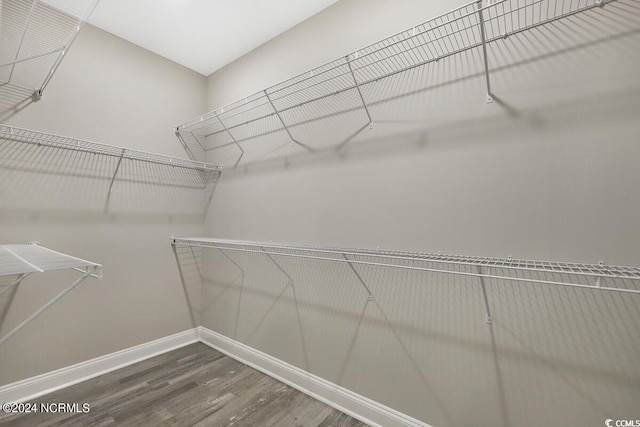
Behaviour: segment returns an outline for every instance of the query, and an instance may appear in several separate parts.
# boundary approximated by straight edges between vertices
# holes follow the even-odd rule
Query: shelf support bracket
[[[111,194],[113,185],[118,172],[124,155],[125,153],[125,149],[122,149],[121,153],[118,160],[114,173],[109,186],[109,194]]]
[[[175,132],[175,134],[178,139],[187,153],[188,156],[193,160],[200,160],[195,155],[191,149],[189,148],[180,131],[178,127]],[[202,145],[197,139],[194,134],[193,138],[194,136],[194,138],[200,147],[202,147],[203,151],[206,149],[202,146]],[[192,134],[193,136],[193,133],[189,132]]]
[[[240,270],[242,277],[244,277],[245,273],[244,269],[229,256],[224,250],[219,247],[218,247],[216,243],[213,243],[213,246],[221,252],[223,256],[229,260],[234,266]]]
[[[315,151],[310,147],[305,144],[302,143],[294,138],[291,133],[271,99],[267,91],[265,90],[264,89],[264,93],[275,113],[285,130],[289,137],[291,141],[291,142],[295,143],[301,146],[311,152]]]
[[[227,127],[214,109],[214,113],[217,119],[231,138],[238,148],[240,149],[241,153],[234,165],[234,169],[236,168],[243,156],[244,156],[245,152],[241,146],[233,135]]]
[[[243,289],[244,285],[245,273],[244,269],[236,262],[225,252],[215,243],[212,245],[221,252],[220,253],[237,268],[240,270],[240,285],[239,298],[236,313],[235,323],[233,336],[234,340],[237,336],[237,330],[239,321],[240,309],[242,298]],[[237,277],[231,282],[234,283]]]
[[[25,273],[23,274],[22,274],[13,282],[1,290],[0,291],[0,296],[18,285],[27,277],[33,273]]]
[[[596,279],[595,286],[597,288],[601,288],[603,283],[603,278],[600,276],[599,275]],[[605,264],[604,261],[598,261],[598,266],[600,267],[604,267]]]
[[[485,74],[487,90],[486,103],[493,103],[493,95],[491,90],[490,79],[490,75],[488,62],[487,47],[483,14],[482,9],[482,0],[478,0],[477,4],[479,19],[479,23],[483,54]]]
[[[287,278],[291,287],[293,287],[294,286],[293,281],[289,274],[279,265],[269,253],[265,251],[264,247],[261,246],[260,248],[271,261]]]
[[[98,267],[94,267],[90,269],[84,274],[43,306],[38,310],[18,325],[12,330],[0,339],[0,345],[1,345],[18,332],[42,313],[52,306],[54,304],[81,283],[89,277],[96,271],[97,271]]]
[[[479,279],[482,290],[485,308],[485,323],[491,325],[493,321],[492,315],[491,314],[485,282],[485,276],[482,271],[481,267],[477,266],[478,274]]]
[[[265,251],[264,247],[260,246],[261,249],[273,263],[287,278],[291,287],[295,303],[296,312],[297,316],[301,342],[305,365],[308,370],[308,359],[306,347],[303,334],[302,325],[298,303],[296,291],[294,285],[293,280],[290,276],[274,259],[271,255]],[[280,295],[282,295],[283,290]]]
[[[346,254],[342,253],[342,255],[353,272],[358,280],[365,289],[368,294],[368,301],[373,301],[373,297],[372,293],[370,289],[362,278],[351,262],[351,261],[347,256]]]
[[[40,89],[38,89],[34,91],[32,95],[32,102],[37,102],[41,100],[43,96],[43,91]]]
[[[369,129],[373,129],[374,126],[372,118],[366,102],[364,98],[359,84],[356,78],[348,55],[345,57],[351,75],[353,79],[358,93],[360,98],[363,105],[369,121]]]
[[[172,248],[176,262],[179,274],[183,288],[184,295],[189,307],[189,314],[192,325],[197,326],[197,323],[192,311],[192,306],[187,289],[187,284],[180,260],[175,242],[172,238]],[[189,246],[192,251],[191,244]]]

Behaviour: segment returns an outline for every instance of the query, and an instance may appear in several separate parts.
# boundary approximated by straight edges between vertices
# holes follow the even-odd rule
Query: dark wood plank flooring
[[[300,392],[201,343],[196,343],[69,387],[33,400],[38,403],[78,403],[80,411],[84,403],[91,405],[88,413],[64,413],[0,414],[0,426],[103,426],[108,425],[131,426],[277,426],[360,427],[364,424]]]

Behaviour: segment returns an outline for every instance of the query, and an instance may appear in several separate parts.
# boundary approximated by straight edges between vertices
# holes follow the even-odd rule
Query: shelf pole
[[[353,272],[359,281],[368,293],[368,301],[373,301],[373,298],[372,293],[370,289],[355,268],[346,254],[342,253],[342,255]]]
[[[227,127],[214,109],[214,113],[217,119],[223,127],[226,132],[228,133],[232,140],[238,147],[240,149],[241,153],[234,165],[234,169],[236,168],[243,156],[244,156],[245,152],[241,146],[233,135]]]
[[[293,137],[291,133],[271,99],[267,91],[265,90],[263,91],[268,101],[273,109],[275,113],[288,135],[291,141],[292,142],[297,144],[300,145],[306,149],[311,152],[314,152],[314,150],[305,144],[302,143],[294,138]]]
[[[122,149],[121,153],[118,160],[114,173],[109,186],[109,194],[111,194],[113,185],[118,172],[124,155],[125,153],[125,149]]]
[[[491,315],[490,307],[487,294],[485,282],[485,275],[483,275],[481,267],[477,266],[479,280],[482,290],[485,307],[485,323],[492,324],[493,319]],[[487,277],[489,274],[487,271]]]
[[[364,98],[359,84],[356,78],[353,70],[351,64],[351,60],[350,62],[349,57],[348,54],[345,58],[351,75],[354,81],[355,85],[356,88],[369,120],[369,128],[373,130],[373,121],[366,102]]]
[[[97,267],[94,267],[90,270],[89,270],[83,275],[66,288],[47,303],[34,313],[18,325],[12,330],[0,339],[0,345],[1,345],[18,332],[37,317],[43,312],[49,308],[54,304],[86,279],[91,276],[91,274],[97,270]]]
[[[491,91],[490,78],[486,41],[484,21],[482,9],[482,0],[478,0],[477,4],[479,19],[479,23],[483,53],[485,74],[487,90],[486,103],[493,103],[493,96]]]
[[[264,247],[260,246],[262,247],[260,247],[263,252],[272,262],[287,278],[289,280],[289,284],[293,287],[293,281],[289,274],[277,263],[271,255],[271,254],[265,251]]]
[[[13,282],[4,288],[0,291],[0,296],[2,295],[10,289],[16,286],[32,273],[23,273]]]

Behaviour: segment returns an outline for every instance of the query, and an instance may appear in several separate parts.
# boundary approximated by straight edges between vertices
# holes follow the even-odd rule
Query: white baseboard
[[[0,387],[0,402],[20,402],[30,400],[54,391],[98,376],[164,353],[189,344],[199,341],[197,329],[191,329],[173,335],[139,345],[44,374]]]
[[[230,338],[201,326],[196,328],[201,342],[298,390],[369,425],[374,426],[396,427],[401,426],[430,427],[429,425],[328,381]]]
[[[429,425],[342,387],[216,332],[200,326],[189,330],[80,363],[64,368],[0,387],[0,402],[23,402],[124,367],[187,345],[199,341],[296,389],[371,426],[400,427],[412,426],[419,427],[430,427]]]

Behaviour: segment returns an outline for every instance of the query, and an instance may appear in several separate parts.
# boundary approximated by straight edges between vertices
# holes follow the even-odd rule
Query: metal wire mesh
[[[101,267],[99,264],[57,252],[35,244],[18,244],[14,245],[4,245],[0,246],[0,276],[65,269],[93,267]]]
[[[25,1],[21,0],[6,0],[1,3],[0,24],[0,79],[2,83],[29,89],[43,90],[82,26],[97,4],[99,0],[80,0],[72,2],[64,2],[56,0]]]
[[[374,250],[292,245],[204,238],[174,238],[173,243],[180,245],[190,245],[198,247],[211,247],[231,251],[251,253],[264,253],[281,256],[390,268],[419,271],[426,273],[443,273],[461,276],[480,277],[518,282],[525,282],[619,291],[633,293],[640,293],[640,289],[634,281],[640,280],[640,267],[530,260],[502,258]]]
[[[37,131],[0,125],[0,136],[3,140],[49,148],[74,151],[100,155],[137,161],[157,164],[179,168],[201,171],[218,171],[222,169],[220,166],[186,159],[178,158],[115,146],[98,143],[62,136],[45,133]],[[21,144],[16,144],[17,148]]]
[[[22,171],[78,177],[104,181],[104,188],[110,191],[115,182],[122,183],[144,184],[145,193],[150,196],[160,187],[178,190],[188,189],[201,192],[203,202],[208,205],[222,170],[221,166],[200,162],[87,141],[25,129],[0,125],[0,161],[3,169],[14,171]]]
[[[329,146],[341,146],[358,137],[370,123],[426,120],[437,116],[443,100],[434,101],[435,89],[452,82],[459,82],[469,78],[478,78],[474,85],[463,90],[481,98],[485,90],[481,27],[483,23],[491,70],[586,43],[607,34],[627,31],[638,27],[638,12],[624,15],[624,8],[637,8],[632,0],[490,0],[479,2],[475,1],[307,72],[203,115],[178,127],[177,134],[184,139],[197,139],[202,152],[193,158],[202,158],[207,151],[227,149],[238,157],[236,163],[259,159],[273,150],[282,155],[282,147],[289,143],[310,151]],[[501,52],[501,45],[506,39],[524,32],[544,28],[544,38],[536,36],[536,48],[515,50],[515,54]],[[582,31],[587,19],[595,31]],[[446,104],[457,100],[444,99]],[[252,148],[263,144],[263,149]]]

